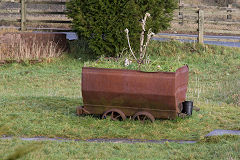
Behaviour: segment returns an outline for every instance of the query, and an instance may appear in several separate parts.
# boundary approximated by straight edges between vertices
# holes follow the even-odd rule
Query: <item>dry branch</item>
[[[130,44],[129,33],[128,35],[129,31],[127,28],[125,30],[127,38],[130,51],[134,58],[138,63],[138,64],[142,64],[143,61],[146,56],[146,53],[147,47],[149,44],[150,39],[155,35],[152,31],[151,28],[148,30],[147,39],[144,45],[144,42],[146,29],[145,28],[146,22],[148,17],[150,17],[150,14],[148,13],[147,12],[141,22],[142,30],[140,37],[140,46],[139,55],[138,57],[140,58],[137,58],[132,49]]]

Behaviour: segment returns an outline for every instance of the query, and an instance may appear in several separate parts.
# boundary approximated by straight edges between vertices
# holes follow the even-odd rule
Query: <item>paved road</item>
[[[239,42],[225,42],[211,41],[204,41],[205,44],[216,45],[224,46],[235,47],[240,47],[240,36],[210,36],[206,35],[203,37],[207,38],[211,38],[222,39],[224,41],[224,39],[227,40],[239,40]],[[180,34],[176,34],[160,33],[156,34],[159,35],[165,35],[174,36],[178,36],[180,37],[181,35],[181,39],[179,39],[179,41],[186,42],[195,42],[197,41],[191,40],[182,39],[182,37],[197,37],[197,35]],[[76,33],[72,32],[63,32],[66,33],[67,37],[67,39],[72,40],[77,39],[77,37]],[[153,40],[166,41],[170,39],[164,38],[153,38]]]
[[[208,38],[222,39],[223,40],[223,42],[215,41],[204,41],[205,44],[216,45],[232,47],[240,47],[240,36],[210,36],[206,35],[203,37]],[[184,37],[197,37],[197,35],[180,34],[176,34],[160,33],[156,34],[158,35],[162,35],[177,36],[182,37],[180,38],[177,40],[184,42],[196,42],[196,40],[190,40],[182,39],[183,36]],[[165,41],[169,39],[166,38],[152,38],[155,40]],[[224,41],[225,40],[239,40],[239,42],[224,42]]]

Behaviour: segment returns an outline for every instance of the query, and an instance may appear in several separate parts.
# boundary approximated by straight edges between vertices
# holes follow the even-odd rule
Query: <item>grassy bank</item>
[[[239,110],[240,102],[240,50],[236,48],[221,47],[213,46],[201,46],[194,44],[185,44],[174,42],[169,43],[153,42],[148,50],[151,61],[153,65],[150,67],[165,67],[177,64],[188,64],[190,71],[190,78],[187,99],[194,101],[195,105],[202,109],[198,112],[194,112],[193,116],[185,119],[167,120],[158,120],[153,124],[144,125],[136,121],[114,122],[100,119],[96,116],[76,117],[75,112],[76,106],[82,105],[81,90],[81,68],[85,65],[94,65],[100,62],[105,67],[109,67],[116,64],[122,66],[126,55],[121,55],[120,60],[101,58],[100,61],[92,58],[83,54],[70,54],[57,58],[41,63],[32,65],[26,62],[21,64],[14,63],[0,66],[0,119],[1,135],[6,135],[26,137],[44,136],[49,137],[60,137],[81,139],[98,138],[172,139],[181,140],[201,140],[205,134],[215,129],[229,129],[240,130],[240,114]],[[55,158],[63,154],[56,154],[62,149],[64,153],[69,152],[73,158],[78,158],[76,148],[80,147],[87,148],[92,148],[89,152],[85,152],[82,156],[90,156],[91,151],[94,152],[100,148],[102,144],[68,143],[60,143],[51,142],[43,143],[44,147],[39,151],[39,156],[44,159],[45,154],[53,156]],[[106,151],[102,151],[98,158],[105,158],[105,153],[112,152],[118,157],[123,157],[128,150],[133,147],[130,143],[121,145],[113,144],[104,144]],[[163,151],[164,145],[153,145],[141,144],[140,147],[134,147],[138,150],[146,150],[150,153],[146,155],[141,153],[143,158],[151,157],[151,152],[154,152],[153,157],[159,157],[162,152],[164,156],[170,156],[173,150]],[[239,149],[239,144],[222,142],[216,145],[212,143],[212,153],[216,150],[224,143],[229,143],[222,151],[228,150],[232,151],[229,157],[236,158],[235,149]],[[203,157],[207,154],[207,149],[211,148],[206,144],[197,144],[192,147],[189,145],[183,145],[186,152],[192,148],[197,148],[201,145],[202,150],[196,150],[192,153],[193,158],[198,155],[198,152],[204,152],[200,155]],[[30,143],[18,141],[0,141],[3,148],[13,150],[15,146]],[[187,154],[180,154],[181,144],[170,144],[176,151],[175,155],[181,158]],[[85,48],[76,48],[76,53],[85,52]],[[138,152],[125,155],[130,158],[134,158]],[[229,158],[219,152],[220,158]],[[29,155],[31,159],[36,159],[34,153]],[[115,151],[116,146],[120,146],[120,150]],[[55,145],[57,145],[57,150],[53,149]],[[158,153],[153,150],[162,150]]]

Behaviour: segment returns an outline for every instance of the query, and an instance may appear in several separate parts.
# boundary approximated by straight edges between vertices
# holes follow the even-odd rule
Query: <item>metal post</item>
[[[26,31],[26,5],[25,0],[21,0],[21,31]]]
[[[203,44],[204,44],[204,11],[200,9],[198,13],[198,43]]]

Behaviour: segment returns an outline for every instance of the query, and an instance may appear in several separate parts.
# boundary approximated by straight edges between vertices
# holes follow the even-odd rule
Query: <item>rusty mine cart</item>
[[[148,119],[153,122],[155,118],[166,119],[175,119],[181,112],[183,107],[182,103],[185,102],[188,83],[188,75],[189,71],[188,66],[184,66],[173,72],[145,72],[132,70],[114,69],[105,69],[99,68],[83,67],[82,72],[82,94],[84,106],[77,107],[77,115],[86,114],[91,114],[102,115],[102,119],[109,117],[113,120],[125,120],[127,116],[135,120],[139,120],[143,122]]]

